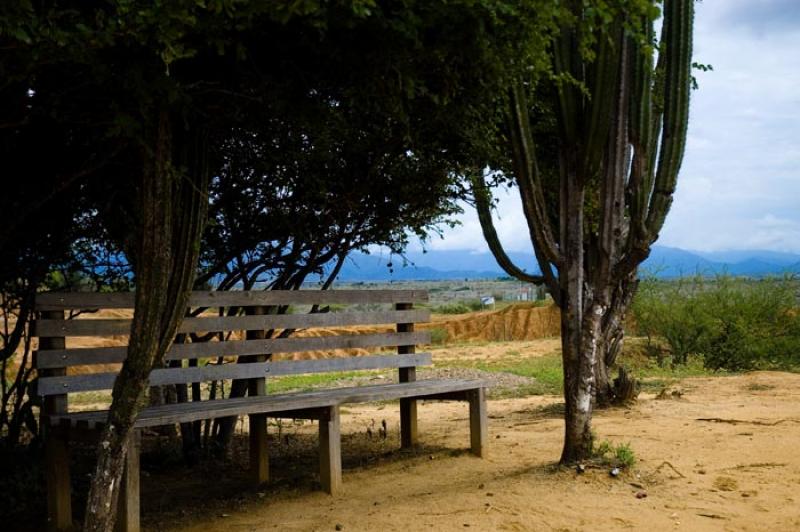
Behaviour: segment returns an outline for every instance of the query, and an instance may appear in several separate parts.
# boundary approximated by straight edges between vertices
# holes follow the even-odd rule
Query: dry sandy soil
[[[151,448],[143,457],[143,518],[146,529],[195,531],[340,530],[692,530],[800,530],[800,374],[762,372],[730,377],[685,379],[680,385],[680,393],[661,400],[647,394],[632,408],[603,411],[595,416],[597,439],[630,444],[639,461],[617,479],[609,476],[607,468],[589,468],[583,475],[555,466],[562,442],[561,398],[545,396],[490,400],[490,455],[482,460],[468,454],[467,410],[465,404],[427,403],[420,406],[420,447],[412,451],[398,451],[398,409],[394,404],[352,405],[343,410],[344,492],[334,498],[317,491],[316,427],[311,423],[270,426],[272,483],[257,490],[246,483],[244,434],[231,463],[204,462],[192,468],[177,464],[179,457],[166,458]],[[551,354],[559,349],[557,335],[557,315],[552,308],[512,307],[501,311],[439,318],[430,326],[446,330],[450,341],[474,343],[435,351],[435,361],[455,360],[466,363]],[[102,345],[111,345],[122,339],[101,339]],[[87,471],[74,477],[87,484]]]
[[[282,428],[281,443],[272,446],[276,484],[259,490],[244,487],[241,469],[183,473],[184,489],[195,493],[196,505],[176,497],[176,485],[152,474],[143,478],[145,524],[149,529],[197,531],[318,530],[680,530],[800,530],[800,374],[763,372],[731,377],[686,379],[681,383],[680,396],[670,394],[668,400],[645,396],[632,408],[604,411],[595,416],[597,438],[630,443],[639,460],[633,469],[613,479],[605,468],[590,468],[583,474],[556,467],[563,432],[558,397],[544,396],[490,401],[490,457],[481,460],[466,453],[468,439],[466,406],[460,404],[428,403],[420,406],[421,449],[411,452],[397,452],[398,409],[393,405],[360,405],[347,408],[343,416],[344,492],[335,498],[313,490],[315,469],[313,425]],[[380,435],[381,420],[385,420],[389,431],[385,439]],[[217,473],[229,476],[219,482],[208,479]]]

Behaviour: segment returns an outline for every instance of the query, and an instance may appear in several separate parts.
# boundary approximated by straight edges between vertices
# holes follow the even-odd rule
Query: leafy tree
[[[436,191],[446,189],[436,158],[452,163],[472,149],[487,149],[493,120],[486,120],[508,68],[502,55],[515,52],[516,43],[525,42],[527,55],[545,40],[509,38],[520,35],[538,36],[539,16],[531,7],[509,2],[423,2],[404,5],[374,1],[241,3],[227,0],[200,2],[185,0],[156,4],[132,0],[105,3],[53,2],[2,4],[0,15],[2,90],[5,152],[14,153],[18,136],[31,135],[27,146],[53,150],[39,182],[54,182],[54,193],[25,211],[42,212],[66,191],[79,190],[91,203],[90,213],[102,220],[103,234],[130,262],[138,294],[126,363],[117,382],[87,507],[85,529],[103,530],[112,528],[125,444],[140,407],[149,370],[160,361],[172,341],[194,276],[204,209],[210,139],[233,140],[241,129],[238,122],[267,103],[272,85],[316,71],[325,73],[308,86],[334,107],[343,102],[363,119],[371,114],[389,121],[368,134],[390,131],[399,144],[382,146],[368,171],[353,182],[371,186],[365,175],[402,175],[434,168],[425,178]],[[431,211],[420,213],[419,194],[404,215],[414,224],[442,208],[435,200]],[[425,151],[444,125],[457,134]],[[337,183],[301,193],[329,195],[342,193]],[[304,72],[294,71],[294,58],[312,58]],[[48,138],[46,129],[35,129],[37,123],[52,125],[58,137]],[[11,230],[0,233],[0,248],[5,249]],[[385,239],[398,238],[397,230],[382,228]],[[379,186],[370,199],[381,208]],[[318,50],[336,51],[326,56]]]
[[[220,288],[264,286],[271,289],[297,288],[312,274],[321,273],[325,264],[336,261],[322,287],[329,286],[349,252],[375,243],[401,251],[411,230],[423,238],[431,225],[456,210],[454,199],[463,193],[453,177],[459,169],[473,163],[495,147],[484,140],[493,136],[494,122],[474,119],[495,109],[495,91],[505,71],[498,51],[488,46],[488,32],[509,32],[504,27],[485,28],[489,7],[453,11],[437,3],[424,3],[411,10],[378,9],[360,24],[333,18],[327,22],[323,44],[301,26],[291,23],[259,41],[259,46],[281,52],[251,58],[256,74],[246,79],[248,93],[262,100],[219,140],[220,177],[212,182],[212,224],[207,235],[200,283],[215,278]],[[217,433],[224,447],[233,424],[226,419]],[[234,382],[229,391],[233,397],[247,392],[246,382]],[[469,53],[470,62],[459,59]],[[283,76],[288,69],[297,75]]]
[[[51,118],[79,144],[78,157],[104,149],[101,164],[83,164],[63,177],[59,174],[45,176],[66,190],[92,171],[107,170],[105,186],[126,191],[101,207],[107,214],[120,207],[122,216],[106,216],[110,232],[131,262],[138,290],[128,354],[115,387],[108,420],[98,450],[98,462],[88,500],[85,521],[86,530],[112,529],[126,446],[144,396],[148,374],[168,349],[183,313],[194,276],[207,197],[204,189],[209,175],[205,158],[208,136],[199,110],[212,108],[219,95],[204,98],[194,90],[209,79],[198,77],[197,63],[189,60],[197,55],[196,40],[216,43],[219,61],[226,60],[224,44],[231,44],[230,31],[236,31],[242,22],[263,14],[266,8],[184,2],[155,5],[127,0],[111,4],[22,4],[5,11],[0,28],[4,46],[3,66],[18,66],[3,89],[41,98],[41,104],[26,102],[11,111],[24,109],[10,127],[17,135],[32,132],[27,118],[38,113]],[[72,158],[54,161],[57,171],[63,169]],[[283,15],[278,8],[267,15]],[[127,223],[112,223],[117,217]]]

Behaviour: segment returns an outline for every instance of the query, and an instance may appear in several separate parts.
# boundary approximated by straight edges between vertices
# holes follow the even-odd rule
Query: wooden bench
[[[254,482],[260,484],[268,481],[267,417],[319,420],[321,486],[332,495],[341,489],[340,404],[400,400],[401,446],[410,447],[417,443],[417,400],[462,400],[469,404],[471,451],[478,456],[486,455],[487,423],[484,381],[446,379],[416,380],[416,367],[432,364],[430,353],[416,353],[415,346],[431,342],[429,332],[415,330],[414,324],[429,321],[429,311],[413,308],[414,303],[427,301],[427,292],[416,290],[305,290],[297,291],[219,292],[193,292],[187,313],[178,334],[218,332],[239,333],[231,340],[175,343],[165,356],[170,367],[152,371],[149,385],[182,385],[207,381],[246,381],[247,397],[197,400],[145,408],[139,417],[128,449],[117,523],[122,530],[139,530],[139,453],[141,429],[232,416],[249,415],[250,467]],[[93,373],[72,373],[70,367],[120,363],[126,358],[127,346],[76,348],[66,343],[67,337],[104,337],[128,334],[130,318],[110,318],[94,312],[68,319],[78,311],[133,308],[133,293],[44,293],[37,296],[34,332],[40,343],[34,360],[38,373],[37,393],[43,397],[42,424],[45,433],[48,527],[60,531],[72,528],[68,441],[75,439],[97,438],[108,411],[76,411],[69,406],[70,394],[111,389],[119,366],[106,366]],[[269,378],[274,376],[339,371],[389,369],[400,371],[397,383],[274,394],[267,393]],[[348,349],[396,348],[396,353],[294,360],[281,358],[279,354]],[[311,337],[303,334],[279,335],[281,330],[392,324],[387,332],[348,330]],[[291,306],[360,305],[373,309],[377,303],[389,308],[368,311],[279,313]],[[228,363],[218,364],[223,355]]]

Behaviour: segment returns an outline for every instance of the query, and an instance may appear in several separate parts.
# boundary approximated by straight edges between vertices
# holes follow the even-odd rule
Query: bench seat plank
[[[428,379],[411,382],[316,390],[272,395],[182,403],[150,407],[143,410],[137,420],[136,429],[238,415],[259,414],[336,406],[344,404],[412,398],[424,399],[426,396],[456,398],[455,392],[466,392],[487,387],[487,381],[475,380]],[[50,425],[96,428],[105,422],[107,410],[54,415],[49,417]]]

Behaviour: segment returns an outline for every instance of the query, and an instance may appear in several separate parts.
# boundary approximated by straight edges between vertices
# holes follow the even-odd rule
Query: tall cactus
[[[574,23],[563,27],[552,45],[554,78],[557,82],[555,108],[559,151],[552,171],[558,174],[558,194],[546,195],[532,131],[527,96],[530,87],[521,80],[509,89],[508,122],[514,176],[542,276],[529,276],[512,264],[502,248],[493,227],[486,185],[480,177],[473,179],[476,201],[484,234],[501,266],[511,275],[527,281],[544,283],[561,309],[566,429],[562,464],[585,459],[591,451],[591,416],[596,399],[608,399],[609,389],[607,369],[614,361],[622,339],[622,320],[635,290],[638,265],[648,256],[669,211],[685,147],[691,84],[692,33],[695,0],[664,0],[661,35],[657,51],[653,41],[655,0],[628,0],[610,22],[600,27],[589,22],[591,2],[570,2]]]

